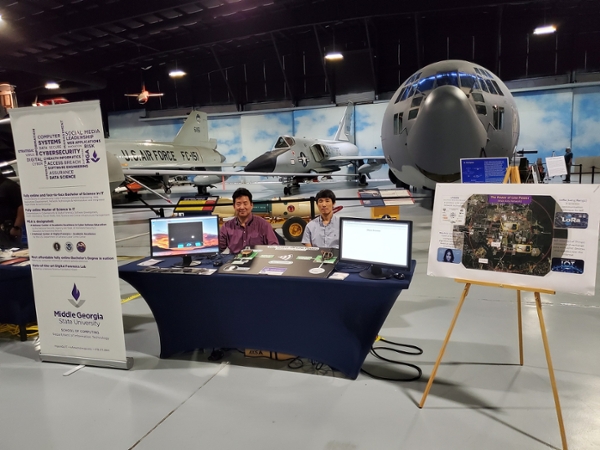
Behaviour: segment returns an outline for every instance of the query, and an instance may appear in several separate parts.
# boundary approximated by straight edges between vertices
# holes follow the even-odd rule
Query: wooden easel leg
[[[568,450],[566,437],[560,404],[553,367],[548,343],[545,324],[542,312],[541,297],[539,292],[535,292],[536,307],[539,319],[541,331],[547,362],[548,369],[555,403],[562,443],[563,450]]]
[[[442,358],[456,322],[461,309],[465,299],[468,294],[471,284],[472,283],[466,283],[460,300],[449,328],[441,349],[438,357],[431,374],[420,403],[418,408],[423,408],[425,402],[432,385],[438,368]]]
[[[524,363],[523,350],[523,342],[522,325],[522,321],[521,298],[521,291],[517,289],[517,295],[518,317],[518,330],[519,346],[519,350],[520,364],[522,367]]]

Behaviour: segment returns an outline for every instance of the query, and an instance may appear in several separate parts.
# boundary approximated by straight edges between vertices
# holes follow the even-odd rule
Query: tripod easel
[[[479,281],[460,279],[455,279],[456,282],[465,284],[462,295],[449,328],[430,376],[421,400],[418,407],[422,409],[431,388],[439,366],[462,307],[472,284],[500,288],[513,289],[517,291],[518,323],[519,353],[519,362],[522,367],[524,361],[523,354],[522,325],[521,304],[521,291],[533,292],[535,298],[536,308],[539,320],[542,337],[550,380],[556,409],[563,450],[568,450],[568,448],[558,393],[554,373],[542,310],[541,297],[540,293],[550,294],[554,295],[556,291],[545,289],[510,285]],[[512,166],[508,168],[504,181],[505,184],[509,179],[511,182],[520,183],[520,176],[518,171],[518,167]]]

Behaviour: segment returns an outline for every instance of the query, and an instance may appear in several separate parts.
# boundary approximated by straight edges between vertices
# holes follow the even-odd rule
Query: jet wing
[[[312,173],[297,173],[275,172],[255,172],[233,171],[190,170],[180,169],[151,169],[147,168],[139,169],[133,169],[123,168],[123,173],[126,175],[135,175],[146,176],[179,175],[190,176],[201,175],[232,176],[248,176],[283,177],[299,177],[312,178],[324,174]],[[356,174],[349,173],[345,174],[335,174],[327,173],[326,176],[351,177],[359,176]],[[218,165],[213,165],[210,167],[218,167]]]
[[[378,160],[385,161],[385,156],[364,156],[357,155],[353,156],[335,156],[327,158],[328,159],[322,162],[325,164],[328,162],[342,162],[347,161],[348,163],[352,163],[356,161],[362,162],[364,160]]]

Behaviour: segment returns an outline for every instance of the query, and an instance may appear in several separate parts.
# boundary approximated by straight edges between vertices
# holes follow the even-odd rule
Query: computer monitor
[[[150,218],[150,245],[152,258],[171,257],[178,256],[183,258],[182,266],[194,265],[193,256],[201,256],[208,257],[219,253],[219,217],[215,215],[205,215],[203,216],[195,216],[160,218]]]
[[[409,271],[411,267],[412,251],[412,221],[388,220],[342,217],[340,221],[340,262],[367,263],[371,266],[366,270],[360,272],[360,276],[371,279],[387,279],[397,272]]]

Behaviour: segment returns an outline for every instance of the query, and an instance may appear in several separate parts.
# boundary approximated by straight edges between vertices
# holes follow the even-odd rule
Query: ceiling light
[[[541,26],[536,28],[533,33],[536,35],[545,34],[550,34],[556,32],[556,27],[553,25],[549,25],[545,26]]]
[[[177,78],[185,76],[187,74],[183,71],[178,69],[174,70],[172,70],[169,74],[169,76],[173,78]]]
[[[326,54],[325,59],[332,61],[337,60],[341,60],[344,58],[342,54],[341,53],[336,51],[333,51]]]
[[[54,82],[48,82],[45,86],[46,89],[56,89],[60,88],[60,85],[58,83]]]

